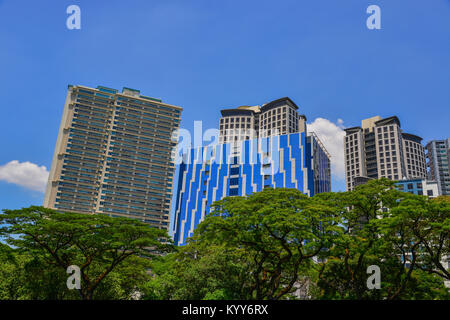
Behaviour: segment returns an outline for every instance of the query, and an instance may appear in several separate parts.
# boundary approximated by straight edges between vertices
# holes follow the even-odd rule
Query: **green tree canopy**
[[[343,224],[345,231],[334,245],[325,261],[319,265],[319,285],[322,289],[322,297],[329,299],[396,299],[407,298],[411,293],[411,286],[418,285],[417,269],[421,267],[420,260],[429,261],[430,254],[425,250],[426,241],[430,241],[448,239],[448,234],[444,233],[441,227],[432,228],[427,226],[433,223],[434,200],[430,200],[426,197],[398,191],[394,186],[394,182],[384,179],[370,181],[352,191],[343,193],[336,197],[337,204],[348,208],[343,213]],[[379,266],[381,273],[381,290],[370,290],[367,285],[367,268],[372,265]],[[427,270],[435,273],[436,264]],[[418,233],[426,232],[427,236],[419,237]],[[442,277],[436,280],[443,287]],[[433,293],[442,292],[438,290]]]
[[[5,210],[0,216],[0,234],[9,245],[0,243],[0,299],[130,299],[134,298],[153,299],[402,299],[450,299],[449,292],[443,281],[449,279],[448,263],[450,234],[450,197],[431,198],[398,191],[392,181],[382,179],[371,181],[349,192],[322,193],[309,198],[297,189],[268,189],[243,197],[227,197],[212,204],[212,211],[199,225],[185,246],[174,248],[165,231],[152,228],[136,220],[98,215],[63,213],[40,207],[32,207],[19,210]],[[66,268],[71,265],[80,266],[82,285],[80,291],[68,290]],[[368,266],[379,266],[381,281],[379,290],[368,286]]]
[[[6,241],[20,252],[26,253],[42,265],[39,270],[60,270],[65,272],[69,266],[74,265],[80,267],[81,279],[81,289],[77,291],[82,299],[93,299],[96,291],[113,271],[125,267],[124,261],[135,259],[140,259],[152,257],[157,253],[168,252],[172,246],[165,231],[153,228],[137,220],[125,218],[113,218],[101,214],[94,215],[71,213],[62,213],[46,208],[34,206],[18,210],[4,210],[0,217],[1,228],[0,233]],[[59,285],[64,286],[66,281],[59,281]],[[38,270],[34,270],[35,274]]]
[[[319,257],[331,246],[342,230],[339,226],[339,210],[324,200],[320,199],[310,198],[295,189],[277,189],[267,188],[260,192],[244,197],[228,197],[213,204],[213,211],[198,227],[192,240],[192,244],[203,244],[220,245],[232,250],[236,253],[241,251],[247,256],[246,263],[249,264],[246,284],[250,297],[257,299],[280,299],[295,291],[294,285],[299,281],[301,270],[311,265],[314,257]]]

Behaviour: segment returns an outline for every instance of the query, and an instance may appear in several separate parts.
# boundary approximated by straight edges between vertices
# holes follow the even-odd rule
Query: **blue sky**
[[[120,89],[124,86],[139,89],[145,95],[161,98],[168,103],[183,106],[181,127],[192,130],[194,120],[202,120],[204,129],[218,126],[219,109],[264,103],[287,95],[295,101],[311,123],[320,118],[327,119],[315,124],[332,137],[342,128],[359,125],[361,119],[377,115],[384,117],[396,115],[400,118],[403,130],[423,137],[425,141],[449,137],[450,95],[450,0],[391,0],[301,1],[295,0],[221,1],[215,0],[91,1],[34,1],[0,0],[0,208],[18,208],[42,203],[41,179],[50,166],[68,83],[95,87],[99,85]],[[66,25],[66,8],[73,3],[81,7],[81,30],[67,30]],[[366,8],[373,3],[381,8],[381,30],[368,30],[366,26]],[[333,190],[344,190],[342,175],[334,171]],[[24,172],[11,172],[24,169],[23,162],[29,162]],[[342,148],[335,147],[338,154]]]

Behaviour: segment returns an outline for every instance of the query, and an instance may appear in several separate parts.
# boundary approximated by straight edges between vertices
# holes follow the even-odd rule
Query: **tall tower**
[[[99,213],[115,216],[123,216],[138,219],[154,227],[168,230],[174,170],[174,159],[177,137],[172,133],[178,130],[182,108],[164,103],[160,100],[141,95],[139,90],[124,88],[121,93],[115,89],[99,86],[95,89],[79,85],[75,86],[69,85],[44,199],[44,206],[62,211],[67,211],[90,214]]]
[[[177,245],[184,245],[197,226],[210,211],[213,202],[228,196],[246,196],[269,187],[276,188],[295,188],[310,196],[323,192],[331,192],[330,156],[316,135],[312,133],[308,136],[306,130],[306,118],[297,113],[298,107],[288,98],[282,98],[259,107],[240,107],[236,109],[221,110],[222,116],[220,120],[220,144],[192,149],[186,153],[180,166],[176,197],[174,227],[174,240]]]
[[[351,190],[360,183],[363,183],[369,179],[377,179],[383,177],[393,180],[420,178],[426,178],[426,166],[424,148],[421,144],[422,138],[415,135],[404,133],[402,132],[399,119],[395,116],[383,119],[378,116],[362,120],[361,126],[349,128],[345,129],[346,133],[344,144],[344,149],[346,169],[346,189]]]
[[[428,163],[427,164],[429,171],[428,173],[430,178],[437,181],[439,190],[442,195],[450,195],[450,176],[449,172],[450,162],[450,138],[444,140],[434,140],[429,142],[426,146]]]
[[[262,105],[263,106],[243,106],[233,109],[224,109],[220,111],[222,115],[219,126],[220,130],[219,143],[228,143],[236,141],[242,141],[256,138],[300,132],[306,132],[306,117],[297,113],[298,107],[289,97],[284,97]]]

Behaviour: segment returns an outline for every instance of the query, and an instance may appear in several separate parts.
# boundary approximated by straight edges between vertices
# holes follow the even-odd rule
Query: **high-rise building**
[[[220,132],[219,143],[226,143],[251,139],[259,137],[265,137],[275,135],[279,135],[306,131],[306,116],[297,113],[298,107],[289,97],[284,97],[262,105],[263,106],[242,106],[237,108],[220,110],[222,115],[219,126]]]
[[[450,138],[449,138],[445,140],[434,140],[429,142],[426,146],[427,153],[426,156],[428,161],[427,165],[429,169],[428,174],[430,179],[438,181],[439,192],[443,195],[450,195],[450,176],[449,172],[450,160]]]
[[[393,180],[424,178],[426,177],[426,165],[424,148],[421,143],[422,138],[412,134],[402,132],[399,119],[395,116],[383,119],[378,116],[362,120],[361,126],[349,128],[345,129],[346,134],[344,142],[344,149],[346,169],[346,189],[351,190],[361,181],[365,179],[376,179],[384,177]]]
[[[135,218],[147,223],[153,227],[168,229],[173,183],[175,150],[177,141],[176,131],[179,125],[182,108],[164,103],[159,99],[151,98],[140,94],[138,90],[123,87],[122,93],[110,88],[99,86],[95,89],[79,85],[75,86],[69,85],[44,199],[44,206],[58,210],[92,214],[97,213]]]
[[[174,240],[177,245],[184,245],[187,238],[193,235],[194,230],[210,211],[210,207],[213,202],[228,196],[243,196],[262,191],[265,187],[284,188],[295,188],[310,196],[323,192],[331,192],[330,156],[315,134],[307,135],[306,125],[293,124],[303,121],[304,117],[300,118],[292,115],[290,110],[295,105],[289,98],[284,98],[268,104],[259,109],[267,113],[267,117],[258,115],[259,124],[270,130],[270,137],[268,132],[255,131],[259,137],[242,135],[239,131],[234,134],[225,134],[225,129],[236,129],[236,126],[225,128],[226,124],[239,124],[239,128],[247,129],[248,119],[250,119],[250,128],[254,122],[254,114],[248,113],[248,118],[244,114],[248,109],[241,108],[222,111],[223,117],[220,121],[222,136],[226,143],[192,149],[184,155],[183,160],[180,166],[175,208]],[[293,132],[283,128],[283,118],[288,125],[290,118],[295,119],[290,125]],[[271,129],[278,127],[280,119],[281,131]],[[293,128],[297,128],[299,132],[295,132]],[[269,121],[275,121],[274,125]],[[265,106],[269,106],[265,111]],[[234,121],[230,121],[233,116]]]

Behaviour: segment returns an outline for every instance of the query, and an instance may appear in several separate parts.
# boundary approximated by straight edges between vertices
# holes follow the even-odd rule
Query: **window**
[[[234,167],[236,168],[230,168],[230,175],[234,175],[239,174],[239,167]]]
[[[229,195],[232,196],[237,196],[238,194],[238,190],[240,189],[236,188],[232,188],[230,189],[229,190]]]
[[[239,183],[239,178],[231,178],[230,181],[230,185],[238,185]]]

